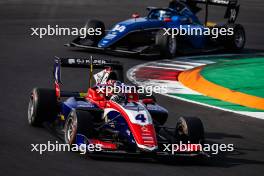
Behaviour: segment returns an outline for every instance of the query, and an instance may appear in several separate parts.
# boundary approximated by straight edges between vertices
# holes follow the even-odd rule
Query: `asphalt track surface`
[[[1,116],[0,131],[0,175],[73,175],[160,175],[204,175],[263,175],[264,169],[264,121],[204,107],[161,96],[157,96],[159,103],[169,109],[170,113],[168,125],[173,126],[177,117],[182,115],[199,116],[205,124],[207,142],[220,143],[233,143],[235,147],[235,152],[220,154],[202,162],[184,162],[180,160],[170,164],[151,162],[143,160],[117,159],[105,159],[95,160],[88,157],[83,157],[76,153],[64,152],[51,152],[40,155],[35,152],[30,152],[32,143],[45,143],[49,140],[54,142],[58,139],[47,130],[29,127],[27,123],[27,110],[28,96],[32,87],[52,87],[51,75],[53,56],[66,56],[85,57],[90,53],[66,49],[63,45],[73,37],[47,37],[43,39],[30,36],[30,27],[42,26],[52,24],[81,27],[87,19],[96,17],[105,21],[108,26],[113,23],[127,18],[134,12],[144,13],[145,6],[167,6],[167,1],[148,0],[143,2],[139,0],[128,1],[84,0],[66,0],[62,1],[44,0],[1,0],[0,5],[0,55],[1,103],[0,110]],[[264,25],[262,16],[264,9],[264,2],[260,0],[244,0],[242,4],[241,13],[238,21],[246,26],[248,41],[246,48],[250,52],[263,49]],[[159,58],[127,58],[93,54],[98,57],[109,58],[122,61],[127,69],[137,64]],[[76,76],[68,75],[71,79],[79,83],[83,80],[78,70]],[[221,11],[212,11],[212,14],[219,15]]]

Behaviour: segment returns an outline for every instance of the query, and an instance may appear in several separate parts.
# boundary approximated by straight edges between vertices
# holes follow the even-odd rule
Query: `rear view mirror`
[[[141,16],[137,13],[133,13],[135,14],[132,14],[132,18],[136,18],[135,19],[140,17]]]
[[[142,103],[147,104],[154,104],[156,102],[151,98],[145,98],[147,99],[142,99]]]

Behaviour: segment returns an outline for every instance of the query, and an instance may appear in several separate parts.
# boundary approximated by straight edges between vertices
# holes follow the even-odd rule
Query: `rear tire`
[[[246,41],[246,36],[245,31],[243,26],[239,24],[229,24],[225,27],[228,28],[233,28],[234,33],[233,35],[229,35],[225,36],[224,43],[225,48],[229,50],[236,51],[242,50],[244,48]]]
[[[93,28],[94,30],[94,31],[98,28],[102,29],[101,30],[101,35],[88,35],[87,33],[87,39],[90,39],[92,42],[92,46],[97,46],[97,45],[100,41],[105,35],[105,26],[103,22],[98,20],[92,20],[88,21],[85,25],[86,30],[87,29],[89,28]]]
[[[28,123],[33,126],[41,126],[43,122],[47,121],[50,122],[51,122],[56,118],[57,114],[57,100],[55,90],[51,89],[38,88],[34,88],[31,93],[28,108]]]
[[[182,142],[186,142],[190,141],[192,143],[196,144],[200,143],[203,144],[204,140],[204,128],[202,122],[199,118],[195,117],[180,117],[176,125],[175,136],[179,141],[179,138]]]
[[[64,138],[66,144],[71,144],[69,145],[75,144],[77,134],[81,134],[87,136],[85,137],[90,138],[94,137],[94,130],[93,117],[89,112],[80,110],[73,110],[69,115],[66,121],[64,129],[65,129],[65,133]]]
[[[157,47],[159,48],[161,57],[170,58],[174,57],[176,55],[177,47],[177,40],[168,35],[163,35],[165,31],[161,30],[156,33],[156,35],[155,42]]]

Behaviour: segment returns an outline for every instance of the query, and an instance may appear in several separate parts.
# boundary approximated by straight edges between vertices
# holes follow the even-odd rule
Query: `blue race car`
[[[190,1],[175,1],[175,3],[167,8],[162,8],[148,7],[149,14],[145,17],[141,17],[137,14],[133,14],[131,19],[126,20],[116,24],[112,29],[106,32],[104,23],[97,20],[89,20],[85,26],[86,29],[101,29],[100,35],[89,35],[85,38],[78,37],[66,46],[85,48],[91,50],[109,52],[115,52],[131,54],[154,55],[159,54],[165,57],[171,57],[175,56],[177,52],[182,53],[211,51],[213,50],[226,49],[234,51],[243,49],[246,41],[245,31],[242,25],[235,23],[239,10],[239,6],[237,0],[196,0],[192,1],[196,5],[201,3],[205,4],[205,19],[203,24],[196,16],[197,11],[202,10],[198,7],[194,8],[193,4],[187,3]],[[225,16],[228,20],[228,22],[224,24],[219,24],[208,22],[208,9],[209,5],[222,6],[227,7]],[[179,28],[190,30],[199,30],[203,32],[197,34],[172,36],[173,29],[181,29]],[[228,35],[220,35],[216,37],[211,34],[205,35],[204,31],[212,29],[212,28],[216,28],[220,31],[226,29],[227,31],[232,28],[232,32]]]

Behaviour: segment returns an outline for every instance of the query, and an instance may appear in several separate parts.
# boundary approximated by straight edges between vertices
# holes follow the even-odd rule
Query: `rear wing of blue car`
[[[96,69],[104,69],[111,68],[111,69],[116,71],[121,75],[123,75],[123,67],[121,63],[117,61],[108,60],[104,59],[95,59],[91,56],[90,58],[62,58],[56,57],[54,61],[54,65],[53,74],[55,82],[55,86],[57,97],[60,97],[61,93],[60,92],[60,84],[62,84],[61,75],[61,69],[62,67],[79,68],[85,68],[89,69],[89,87],[91,87],[91,84],[93,76],[93,70]],[[72,92],[65,93],[65,92],[62,94],[67,94],[72,95]]]
[[[239,12],[240,5],[238,4],[238,0],[181,0],[181,2],[183,2],[190,6],[194,5],[195,4],[205,4],[205,22],[203,23],[207,24],[208,18],[209,5],[210,6],[220,6],[227,7],[226,11],[225,12],[224,18],[227,19],[228,19],[228,23],[235,23],[236,20]]]

